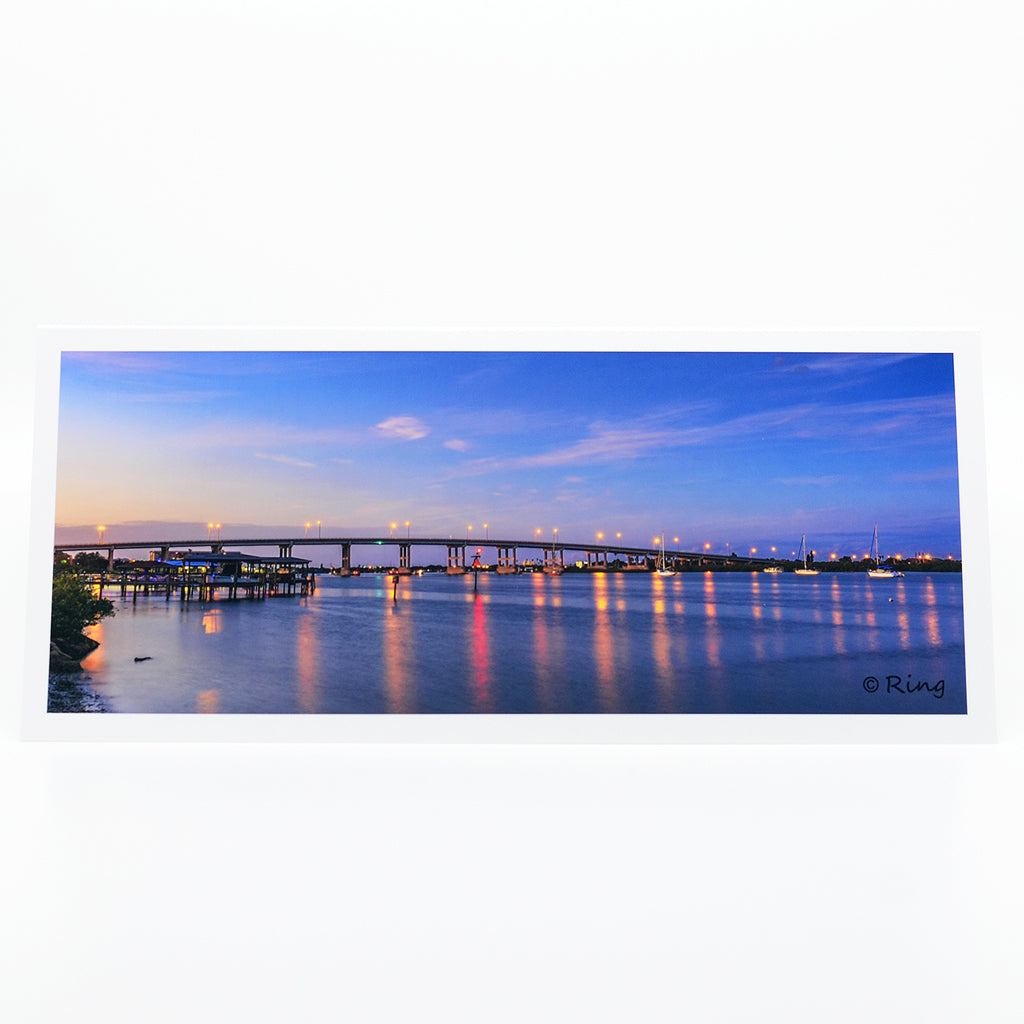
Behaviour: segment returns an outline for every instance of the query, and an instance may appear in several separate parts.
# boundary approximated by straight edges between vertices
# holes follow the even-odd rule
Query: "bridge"
[[[254,537],[135,541],[111,541],[54,545],[54,552],[107,551],[108,566],[113,567],[115,552],[150,551],[157,560],[166,561],[173,552],[209,551],[214,557],[229,548],[277,548],[279,558],[290,558],[295,547],[340,547],[342,574],[352,570],[352,547],[398,547],[398,572],[411,572],[413,568],[412,553],[414,548],[434,547],[447,549],[447,572],[460,575],[472,566],[472,559],[467,563],[467,550],[493,549],[496,554],[494,565],[499,574],[516,572],[523,563],[518,559],[520,550],[542,552],[544,567],[564,568],[566,551],[581,555],[589,569],[607,568],[610,560],[623,562],[626,568],[644,569],[649,559],[660,558],[661,546],[637,547],[587,541],[578,543],[559,539],[510,539],[434,537],[397,537],[391,534],[378,536]],[[774,560],[740,555],[723,555],[665,548],[664,557],[669,564],[699,566],[749,565],[753,569],[770,564]]]

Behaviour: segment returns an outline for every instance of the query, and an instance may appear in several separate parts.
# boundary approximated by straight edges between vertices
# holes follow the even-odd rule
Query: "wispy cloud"
[[[430,431],[420,420],[412,416],[393,416],[377,424],[376,429],[387,437],[404,441],[418,440],[428,435]]]
[[[521,468],[535,468],[636,459],[657,450],[678,444],[682,441],[682,433],[675,431],[648,431],[626,428],[601,428],[591,437],[585,438],[563,448],[527,456],[514,460],[515,464]]]
[[[847,388],[878,377],[884,371],[915,357],[915,353],[851,353],[805,354],[798,353],[779,357],[774,360],[774,371],[778,376],[815,374],[814,387],[820,389]]]
[[[255,457],[264,460],[271,461],[288,465],[306,468],[316,468],[316,464],[311,462],[286,455],[261,452],[254,452]]]
[[[862,446],[884,447],[895,441],[902,447],[934,440],[936,431],[954,424],[953,399],[942,396],[831,405],[827,403],[809,402],[710,422],[670,426],[666,410],[642,419],[616,424],[592,423],[589,435],[559,447],[507,458],[497,457],[473,460],[449,472],[449,479],[526,469],[538,469],[631,461],[657,455],[673,449],[719,445],[737,445],[795,438],[857,439]],[[837,480],[833,476],[804,479],[792,478],[792,483],[812,483],[824,486]],[[692,420],[693,410],[677,410],[678,418]],[[706,408],[696,414],[707,415]]]
[[[443,443],[444,447],[455,451],[464,452],[468,450],[469,446],[467,441],[459,439],[451,439]]]
[[[890,436],[898,440],[901,446],[935,438],[933,433],[943,425],[953,426],[955,415],[952,397],[943,396],[891,399],[834,405],[826,402],[808,402],[759,412],[683,429],[677,432],[676,443],[680,445],[691,444],[742,443],[746,440],[801,438],[858,438],[863,441],[884,440]]]

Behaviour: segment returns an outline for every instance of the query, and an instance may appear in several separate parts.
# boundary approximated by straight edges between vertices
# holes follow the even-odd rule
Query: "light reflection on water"
[[[473,700],[474,710],[481,712],[491,712],[495,711],[490,660],[490,646],[487,621],[483,597],[477,593],[473,595],[473,608],[471,634],[471,642],[473,673]]]
[[[383,627],[381,653],[384,678],[383,682],[387,708],[391,713],[404,713],[414,710],[410,689],[410,675],[407,663],[408,652],[405,636],[406,628],[414,613],[408,600],[403,600],[401,606],[392,600],[390,606],[385,605],[383,612]]]
[[[705,635],[707,656],[710,665],[718,668],[721,664],[721,636],[717,622],[717,607],[715,603],[715,575],[709,572],[704,574],[704,602],[706,621],[706,631]]]
[[[403,577],[396,592],[387,577],[323,578],[312,596],[259,601],[165,602],[161,596],[115,602],[117,614],[91,630],[102,645],[82,665],[112,710],[217,713],[585,713],[732,712],[963,713],[965,701],[961,583],[956,573],[871,581],[863,574],[824,574],[811,578],[780,574],[768,581],[755,574],[683,574],[667,578],[641,572],[508,576],[454,577]],[[863,680],[893,673],[945,680],[944,699],[918,694],[901,702],[864,691]]]
[[[927,610],[925,619],[929,643],[937,646],[941,644],[941,635],[939,623],[939,617],[936,610],[936,598],[934,582],[929,576],[926,584],[924,597]]]
[[[838,576],[833,576],[830,592],[831,599],[833,604],[832,615],[832,623],[835,630],[835,638],[834,645],[836,653],[840,655],[846,654],[842,600],[842,594]]]
[[[616,675],[612,630],[609,618],[607,588],[607,574],[603,572],[594,575],[595,616],[594,621],[594,655],[596,682],[600,711],[607,713],[615,713],[620,711],[620,702],[615,683]]]
[[[668,623],[666,619],[664,594],[665,586],[665,578],[655,576],[653,580],[653,653],[657,699],[657,711],[668,711],[672,710],[672,699],[674,676],[672,660],[672,646]]]
[[[220,712],[220,695],[217,689],[199,690],[196,695],[196,703],[195,712],[203,714],[214,714]]]
[[[296,665],[297,699],[299,710],[306,713],[317,713],[320,709],[319,680],[319,651],[315,636],[312,616],[304,615],[299,618],[296,631]]]

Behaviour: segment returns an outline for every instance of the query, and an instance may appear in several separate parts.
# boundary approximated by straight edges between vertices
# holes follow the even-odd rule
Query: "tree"
[[[97,552],[88,552],[84,551],[78,553],[73,560],[75,570],[79,572],[100,572],[106,569],[108,564],[107,558]]]
[[[52,640],[73,639],[81,635],[83,629],[114,613],[114,606],[109,600],[94,597],[89,587],[72,575],[55,573],[52,586],[51,619],[50,635]]]

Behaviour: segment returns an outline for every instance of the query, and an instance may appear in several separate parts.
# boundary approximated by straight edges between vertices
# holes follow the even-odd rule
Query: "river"
[[[436,574],[400,578],[396,596],[388,576],[320,577],[316,591],[307,597],[183,602],[154,595],[115,601],[116,614],[88,630],[101,646],[82,662],[85,683],[111,712],[263,714],[508,713],[964,714],[967,710],[961,575],[955,573],[909,574],[900,579],[874,580],[861,573],[823,573],[814,577],[758,573],[690,573],[667,577],[639,572],[502,575],[454,577]]]

